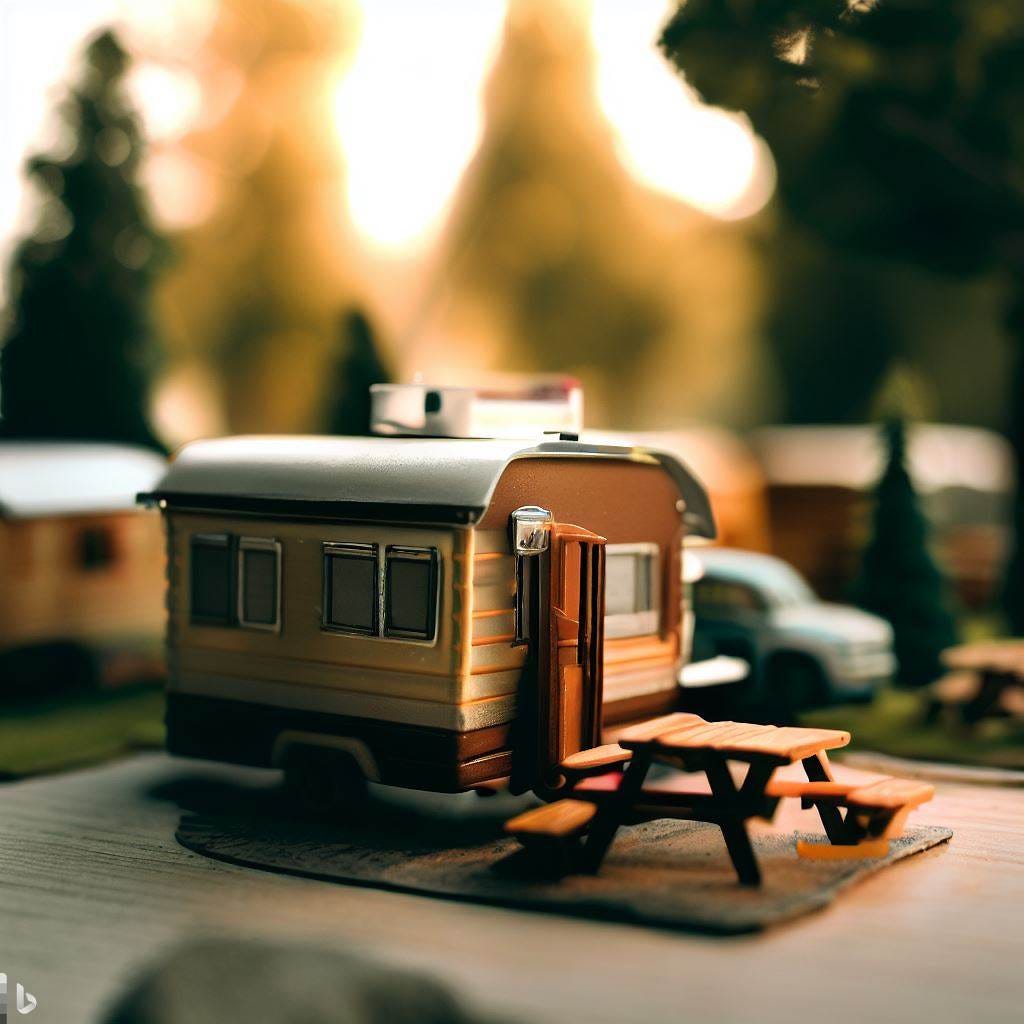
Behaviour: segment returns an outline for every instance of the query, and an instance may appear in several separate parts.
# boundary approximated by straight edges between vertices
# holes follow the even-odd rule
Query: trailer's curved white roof
[[[310,512],[323,505],[325,514],[367,514],[369,506],[380,509],[383,516],[404,512],[404,517],[420,518],[427,509],[433,519],[472,522],[486,509],[501,474],[510,462],[520,458],[565,457],[607,458],[658,464],[674,479],[686,505],[684,516],[690,534],[714,537],[714,523],[705,489],[686,467],[672,455],[646,449],[595,445],[565,440],[540,442],[483,439],[277,436],[243,436],[193,442],[182,449],[152,493],[140,496],[145,500],[167,501],[170,505],[229,509],[250,506],[255,512],[279,504],[306,503]]]
[[[138,491],[152,488],[167,468],[166,459],[151,450],[132,446],[111,444],[0,440],[0,518],[26,518],[114,512],[133,508]]]

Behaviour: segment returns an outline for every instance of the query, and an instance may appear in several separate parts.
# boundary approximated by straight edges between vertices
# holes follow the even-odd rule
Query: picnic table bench
[[[624,729],[615,742],[572,754],[560,764],[563,784],[541,794],[551,802],[514,817],[505,828],[528,848],[542,853],[550,870],[597,872],[620,826],[662,818],[703,821],[718,825],[741,884],[758,885],[760,873],[747,830],[749,818],[771,819],[781,797],[799,797],[806,808],[816,808],[830,844],[802,843],[797,850],[804,856],[879,856],[887,850],[889,840],[900,833],[909,811],[932,796],[932,786],[887,778],[871,784],[838,784],[832,777],[826,751],[847,745],[851,736],[846,731],[707,721],[694,714],[673,713]],[[699,776],[697,782],[681,775],[648,784],[648,773],[656,762]],[[775,780],[778,767],[801,762],[807,780]],[[746,773],[737,782],[729,762],[747,763]]]

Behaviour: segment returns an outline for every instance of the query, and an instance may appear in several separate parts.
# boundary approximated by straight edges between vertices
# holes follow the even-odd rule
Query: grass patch
[[[972,731],[961,730],[942,722],[927,724],[925,720],[926,697],[920,693],[888,689],[880,691],[872,704],[840,706],[809,712],[801,716],[802,724],[826,728],[837,728],[851,731],[851,750],[872,750],[898,757],[1024,770],[1024,725],[1006,720],[983,721]]]
[[[159,747],[163,744],[164,693],[161,687],[134,687],[120,690],[67,694],[36,701],[21,701],[0,707],[0,777],[15,778],[61,770],[111,759],[135,749]]]

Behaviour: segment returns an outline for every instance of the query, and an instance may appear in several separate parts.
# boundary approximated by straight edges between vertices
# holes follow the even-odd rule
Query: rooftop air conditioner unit
[[[530,438],[545,433],[579,434],[583,421],[583,393],[579,381],[568,377],[504,378],[482,387],[438,386],[423,383],[374,385],[370,388],[372,401],[371,428],[374,434],[389,436],[421,436],[463,438]]]

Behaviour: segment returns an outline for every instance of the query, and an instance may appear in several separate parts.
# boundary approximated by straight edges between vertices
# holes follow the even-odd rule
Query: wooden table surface
[[[1024,789],[947,782],[914,820],[952,826],[953,843],[898,864],[848,891],[826,911],[759,936],[717,939],[549,916],[284,877],[209,861],[178,846],[172,836],[181,811],[153,793],[163,783],[189,774],[215,778],[231,769],[177,762],[157,753],[86,771],[0,787],[0,970],[35,994],[39,1002],[33,1024],[92,1022],[142,963],[182,937],[208,932],[284,936],[346,946],[441,975],[473,1003],[509,1020],[575,1022],[690,1021],[739,1022],[936,1021],[1006,1024],[1024,1014]],[[794,827],[788,809],[778,826]]]

